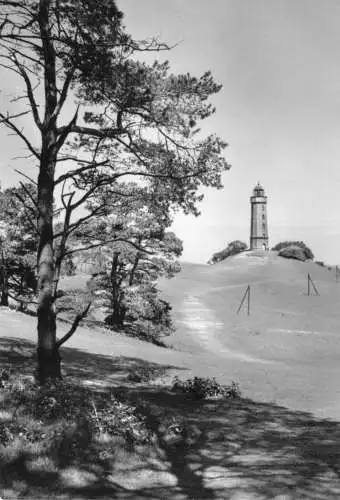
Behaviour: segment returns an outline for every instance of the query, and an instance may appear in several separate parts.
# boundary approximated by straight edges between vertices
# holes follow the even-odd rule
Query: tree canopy
[[[38,166],[38,177],[31,180],[37,185],[37,258],[38,374],[42,383],[48,378],[60,377],[60,361],[59,348],[69,336],[57,340],[55,305],[62,261],[68,255],[67,242],[73,232],[92,218],[106,213],[105,199],[136,195],[126,187],[131,180],[143,189],[146,200],[155,199],[165,213],[180,209],[187,213],[199,214],[199,203],[202,199],[201,186],[222,187],[222,173],[230,168],[223,154],[226,143],[215,135],[205,135],[199,128],[200,122],[215,113],[210,98],[221,89],[208,71],[198,78],[187,74],[174,75],[168,62],[147,63],[142,61],[143,52],[170,50],[167,45],[156,40],[136,41],[126,31],[122,23],[123,16],[113,0],[35,0],[0,0],[0,63],[4,71],[11,71],[22,81],[23,89],[17,100],[18,112],[0,112],[0,121],[24,143],[33,162]],[[55,233],[54,202],[57,192],[60,196],[61,214],[61,230]],[[103,189],[106,194],[102,204],[95,204],[86,215],[77,216],[81,207],[89,207]],[[34,141],[30,132],[33,123],[36,127],[38,142]],[[78,315],[70,332],[80,319]]]

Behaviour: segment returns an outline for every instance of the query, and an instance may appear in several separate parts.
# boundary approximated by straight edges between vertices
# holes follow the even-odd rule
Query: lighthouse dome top
[[[264,189],[260,183],[258,182],[254,188],[253,192],[253,196],[259,197],[260,196],[265,196]]]

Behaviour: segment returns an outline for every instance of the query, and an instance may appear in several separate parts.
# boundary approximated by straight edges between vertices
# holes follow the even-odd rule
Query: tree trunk
[[[19,297],[22,299],[24,292],[24,280],[25,280],[24,276],[21,271],[20,276],[19,293]],[[23,300],[20,300],[19,305],[19,311],[22,312],[24,311],[24,304]]]
[[[38,365],[37,376],[40,384],[44,384],[48,378],[61,378],[60,365],[60,357],[57,351],[56,344],[56,318],[54,302],[54,266],[53,243],[53,198],[54,172],[55,164],[51,158],[47,158],[43,164],[44,156],[42,154],[42,163],[40,173],[38,180],[38,206],[39,210],[38,219],[39,238],[38,257],[38,291],[37,298],[38,336],[38,346],[37,350],[38,358]]]
[[[133,285],[134,281],[135,274],[139,263],[140,258],[140,254],[138,252],[135,257],[134,263],[130,273],[129,281],[129,285],[130,287]]]
[[[123,295],[121,292],[119,285],[117,281],[117,271],[119,263],[119,252],[114,252],[111,267],[110,279],[111,281],[111,301],[112,313],[105,319],[106,323],[113,327],[118,328],[122,328],[123,326],[125,314],[125,309],[122,305],[122,299]]]
[[[57,130],[56,117],[54,113],[58,100],[56,81],[56,64],[50,16],[50,10],[51,0],[39,0],[39,23],[44,61],[45,114],[41,132],[42,143],[41,148],[40,166],[38,180],[38,225],[39,239],[37,263],[38,271],[37,301],[38,333],[37,361],[38,359],[37,377],[40,384],[44,384],[49,379],[61,378],[60,358],[56,344],[56,318],[54,302],[54,271],[53,238],[53,208],[54,180],[57,152]]]
[[[0,284],[1,290],[0,305],[8,307],[9,303],[9,295],[8,276],[8,272],[6,266],[7,265],[3,262],[1,266],[0,275]]]

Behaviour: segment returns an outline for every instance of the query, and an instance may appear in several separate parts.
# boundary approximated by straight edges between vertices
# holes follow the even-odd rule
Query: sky
[[[168,59],[173,72],[188,72],[197,76],[210,69],[223,88],[213,99],[216,114],[201,124],[203,133],[216,133],[228,143],[225,155],[232,168],[223,175],[224,190],[207,189],[200,208],[202,213],[200,217],[178,215],[172,228],[184,243],[183,261],[204,262],[234,239],[240,239],[249,243],[250,217],[250,195],[258,180],[264,186],[268,199],[269,240],[271,246],[280,241],[290,239],[304,240],[310,247],[318,260],[322,260],[329,264],[340,264],[340,0],[210,0],[117,0],[118,5],[125,15],[126,29],[136,38],[147,38],[155,36],[175,47],[169,52],[155,57]],[[17,180],[12,159],[15,155],[16,147],[15,139],[0,132],[0,180],[5,188]],[[5,86],[12,87],[11,82],[4,82]]]

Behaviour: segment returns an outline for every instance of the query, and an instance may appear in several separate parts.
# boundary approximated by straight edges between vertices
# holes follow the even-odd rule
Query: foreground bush
[[[303,259],[299,258],[298,260],[308,260],[308,259],[312,260],[314,259],[314,255],[310,248],[302,241],[284,241],[277,244],[273,247],[272,246],[272,250],[280,252],[281,250],[292,247],[297,247],[303,250],[304,257]],[[279,253],[280,256],[286,256]],[[296,258],[294,257],[287,257],[290,258]],[[302,255],[301,252],[300,255]]]
[[[16,439],[30,443],[46,440],[50,441],[66,433],[75,426],[87,429],[88,434],[94,438],[103,433],[110,436],[119,436],[129,443],[146,443],[152,440],[153,436],[147,427],[144,418],[138,411],[136,407],[124,403],[112,394],[105,394],[95,399],[90,390],[61,380],[46,383],[42,388],[30,380],[17,376],[7,369],[2,369],[0,373],[0,394],[2,398],[2,406],[11,416],[0,423],[0,445],[8,446]]]
[[[93,421],[96,427],[96,431],[100,433],[104,432],[112,436],[120,436],[130,443],[136,443],[143,444],[151,442],[153,440],[153,436],[147,427],[145,417],[140,414],[136,407],[118,400],[113,394],[107,399],[105,399],[102,405],[97,408],[93,401]]]
[[[188,394],[197,399],[220,399],[237,398],[241,396],[241,392],[239,386],[234,382],[232,382],[231,386],[224,386],[218,383],[215,378],[206,378],[196,377],[182,381],[177,377],[175,377],[172,387],[173,391],[183,392]]]

